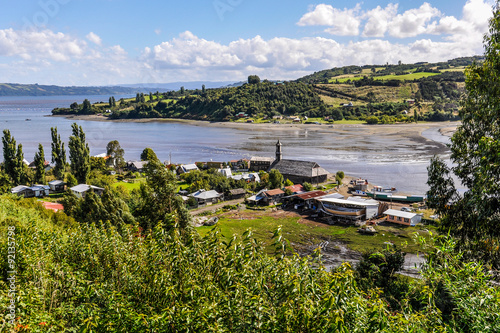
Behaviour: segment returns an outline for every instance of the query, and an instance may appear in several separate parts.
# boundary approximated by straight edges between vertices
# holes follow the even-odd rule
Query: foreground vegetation
[[[222,240],[217,229],[202,238],[188,229],[174,228],[167,232],[160,226],[148,231],[125,225],[114,227],[108,224],[78,224],[63,214],[45,211],[35,200],[25,200],[4,195],[0,197],[0,231],[5,235],[9,227],[15,227],[16,259],[16,330],[39,332],[70,332],[75,331],[98,332],[175,332],[184,331],[207,332],[322,332],[326,331],[355,332],[473,331],[494,332],[500,329],[498,317],[500,301],[499,290],[488,285],[488,278],[482,265],[462,262],[455,256],[450,255],[454,243],[445,242],[432,252],[430,263],[423,271],[422,279],[413,280],[395,275],[376,258],[385,258],[386,262],[396,265],[397,251],[381,252],[371,259],[367,258],[368,266],[355,270],[346,264],[330,274],[321,267],[318,256],[315,264],[295,256],[285,256],[286,248],[278,231],[274,235],[276,253],[272,256],[265,255],[250,233],[227,242]],[[7,281],[9,268],[6,261],[1,263],[0,301],[5,309],[10,302]],[[0,254],[6,258],[8,249],[6,236],[0,240]],[[0,322],[2,332],[11,327],[5,315]]]

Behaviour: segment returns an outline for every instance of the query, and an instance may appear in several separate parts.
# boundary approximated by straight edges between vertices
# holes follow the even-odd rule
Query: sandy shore
[[[64,117],[69,119],[89,121],[116,122],[122,122],[149,123],[153,122],[174,123],[180,123],[193,126],[213,127],[260,131],[270,131],[277,130],[281,131],[292,130],[290,131],[303,130],[325,132],[337,131],[345,129],[351,131],[357,128],[363,132],[363,136],[377,135],[381,134],[398,136],[399,135],[419,137],[423,131],[432,128],[439,128],[442,135],[451,136],[456,129],[458,122],[432,122],[401,124],[376,125],[360,124],[296,124],[250,123],[224,122],[213,122],[196,120],[180,119],[151,118],[133,119],[120,119],[112,120],[105,116],[91,115],[83,115],[79,116],[69,115],[60,115],[52,117]]]

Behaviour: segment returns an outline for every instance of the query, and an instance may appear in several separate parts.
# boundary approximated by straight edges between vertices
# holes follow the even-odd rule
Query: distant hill
[[[46,96],[69,95],[117,95],[136,94],[137,88],[114,86],[87,87],[81,86],[67,86],[67,87],[52,85],[24,84],[7,83],[0,83],[0,96]]]
[[[201,89],[204,84],[206,89],[213,88],[219,88],[235,84],[234,81],[189,81],[187,82],[182,82],[160,83],[148,83],[126,84],[121,84],[120,86],[138,89],[138,90],[143,91],[168,91],[173,90],[175,91],[180,89],[180,87],[184,87],[186,89]]]

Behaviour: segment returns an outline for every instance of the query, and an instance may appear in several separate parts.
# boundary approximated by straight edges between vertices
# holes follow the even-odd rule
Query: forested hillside
[[[138,89],[133,88],[114,86],[115,87],[108,86],[94,87],[72,86],[65,87],[61,86],[51,85],[25,84],[4,83],[0,83],[0,96],[46,96],[69,95],[101,95],[124,94],[133,94]]]

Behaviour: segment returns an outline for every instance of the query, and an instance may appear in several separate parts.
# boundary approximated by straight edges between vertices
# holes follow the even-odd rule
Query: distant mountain
[[[92,87],[90,86],[85,87],[83,86],[70,86],[68,87],[52,85],[24,84],[10,83],[0,83],[0,96],[46,96],[69,95],[121,95],[134,94],[140,90],[131,87],[109,86]]]
[[[154,83],[140,84],[125,84],[117,86],[66,86],[48,85],[28,84],[6,83],[0,83],[0,96],[46,96],[69,95],[125,95],[129,94],[134,95],[139,92],[146,93],[159,91],[162,92],[179,90],[180,86],[186,89],[201,89],[204,84],[206,89],[242,85],[233,81],[222,81],[218,82],[204,81],[193,81],[191,82]]]
[[[147,91],[151,90],[153,92],[158,91],[162,92],[171,90],[176,91],[183,87],[190,90],[201,89],[204,84],[206,89],[217,88],[228,86],[232,86],[236,83],[233,81],[191,81],[189,82],[182,82],[160,83],[147,83],[127,84],[119,85],[123,87],[134,88],[142,91],[147,90]],[[244,82],[240,84],[238,82],[237,86],[243,84]]]

